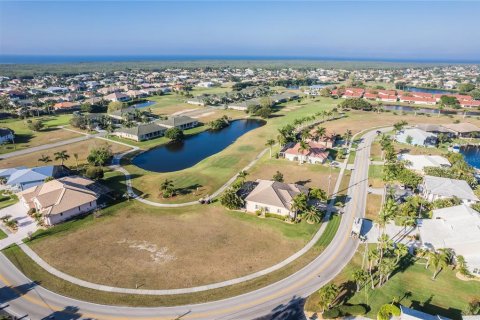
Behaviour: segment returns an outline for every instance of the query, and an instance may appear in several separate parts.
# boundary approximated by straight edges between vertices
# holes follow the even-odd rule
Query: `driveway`
[[[7,215],[9,215],[18,222],[18,230],[14,233],[8,233],[8,238],[0,240],[0,250],[14,243],[19,243],[24,238],[28,237],[29,233],[35,232],[38,228],[35,220],[28,216],[27,213],[28,210],[19,202],[18,203],[0,210],[0,217]]]

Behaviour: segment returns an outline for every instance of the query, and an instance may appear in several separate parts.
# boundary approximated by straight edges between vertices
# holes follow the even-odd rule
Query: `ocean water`
[[[331,57],[295,56],[267,56],[245,55],[158,55],[4,55],[0,54],[0,64],[42,64],[65,63],[100,62],[121,62],[144,61],[184,61],[207,60],[295,60],[318,61],[331,61],[374,62],[403,63],[480,63],[480,60],[447,60],[425,59],[421,60],[409,59],[367,58],[349,57],[345,58]]]

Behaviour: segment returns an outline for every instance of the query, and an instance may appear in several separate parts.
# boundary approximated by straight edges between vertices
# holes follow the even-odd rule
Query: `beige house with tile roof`
[[[20,201],[29,209],[34,209],[43,215],[45,225],[54,225],[74,217],[81,214],[89,212],[97,208],[97,200],[99,196],[87,187],[95,183],[91,180],[76,176],[72,176],[50,181],[40,185],[24,190],[18,194]]]
[[[263,210],[267,213],[271,213],[284,216],[296,217],[296,213],[291,210],[292,201],[295,196],[301,193],[308,194],[308,188],[300,185],[290,184],[267,180],[259,180],[255,181],[259,184],[254,189],[245,199],[246,212],[255,212],[259,210]]]

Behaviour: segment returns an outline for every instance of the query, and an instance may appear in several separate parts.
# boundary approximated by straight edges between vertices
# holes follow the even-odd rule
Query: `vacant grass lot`
[[[104,217],[95,219],[91,217],[66,223],[39,233],[34,241],[30,243],[31,247],[50,264],[67,273],[92,282],[115,286],[133,288],[140,283],[143,288],[180,288],[212,283],[239,277],[268,267],[286,258],[304,246],[316,231],[318,226],[305,223],[293,225],[274,219],[263,219],[243,213],[228,211],[218,205],[201,206],[173,209],[153,208],[132,200],[116,205],[104,210]]]
[[[60,164],[60,161],[55,159],[54,153],[59,151],[66,150],[71,157],[63,163],[73,169],[76,165],[76,161],[74,157],[74,153],[78,154],[78,164],[80,165],[86,163],[86,159],[91,149],[99,146],[110,145],[111,149],[113,153],[121,153],[131,148],[115,143],[111,143],[104,140],[96,139],[90,139],[88,140],[82,141],[46,150],[34,152],[19,156],[0,160],[0,168],[6,168],[20,166],[26,166],[28,167],[45,165],[45,163],[37,161],[45,154],[51,158],[52,162],[47,164]]]
[[[432,269],[425,269],[425,261],[420,259],[396,273],[391,278],[383,287],[372,290],[367,288],[367,298],[363,289],[358,293],[353,292],[347,293],[347,302],[353,304],[367,303],[371,309],[366,316],[370,318],[375,318],[379,309],[383,304],[391,303],[394,298],[403,305],[410,307],[435,315],[439,315],[453,319],[461,319],[461,312],[473,298],[477,298],[480,291],[480,283],[475,281],[465,282],[457,279],[455,275],[456,271],[449,268],[443,270],[435,280],[431,280],[432,274]],[[339,285],[352,279],[352,272],[357,268],[361,267],[364,249],[362,245],[352,260],[333,281],[335,284]],[[307,299],[306,306],[306,310],[313,311],[318,311],[318,295],[314,294]]]
[[[339,216],[333,216],[330,221],[324,233],[312,249],[285,267],[269,274],[247,282],[223,288],[196,293],[168,296],[149,296],[118,294],[88,289],[69,283],[50,274],[36,264],[16,246],[12,246],[3,252],[28,278],[39,283],[44,287],[63,295],[87,301],[104,304],[135,306],[167,306],[194,303],[198,303],[217,300],[242,294],[250,291],[255,290],[282,279],[305,266],[321,253],[330,242],[335,234],[341,220]]]
[[[0,146],[0,154],[11,152],[45,144],[58,142],[64,140],[80,136],[80,134],[56,128],[57,126],[67,124],[70,116],[64,115],[59,116],[53,116],[37,118],[33,120],[42,119],[44,122],[45,128],[37,133],[28,128],[26,120],[15,120],[9,119],[0,121],[0,127],[6,127],[12,129],[15,133],[15,145],[11,144]]]
[[[328,166],[317,164],[300,164],[297,162],[286,160],[282,158],[278,159],[268,157],[270,156],[268,152],[249,172],[247,179],[252,181],[259,179],[271,180],[274,174],[278,171],[282,173],[284,177],[284,182],[289,183],[294,183],[304,185],[308,187],[319,187],[327,191],[328,187],[328,182],[330,174],[330,170]],[[332,168],[331,173],[330,192],[332,192],[340,171],[338,168]]]

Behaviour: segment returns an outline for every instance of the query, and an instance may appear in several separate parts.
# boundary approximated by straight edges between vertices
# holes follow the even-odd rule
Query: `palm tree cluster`
[[[323,286],[318,292],[319,302],[319,306],[321,309],[323,314],[326,310],[331,309],[334,305],[340,292],[339,287],[334,284],[330,284],[325,286]]]
[[[435,280],[440,271],[448,266],[453,264],[454,255],[452,250],[447,248],[443,248],[438,250],[422,250],[421,255],[425,257],[427,261],[425,267],[427,270],[430,266],[433,270],[432,280]]]
[[[312,224],[321,222],[323,218],[323,212],[310,202],[314,199],[319,200],[326,200],[327,198],[326,192],[321,189],[314,188],[308,195],[304,193],[300,193],[295,196],[292,200],[291,209],[297,214],[301,213],[302,218],[304,218],[307,222]]]
[[[382,234],[379,238],[376,248],[369,250],[367,255],[368,259],[367,271],[370,284],[372,289],[383,286],[389,279],[393,272],[399,268],[401,263],[401,260],[408,255],[408,249],[406,245],[399,243],[394,244],[392,240],[385,234]]]
[[[173,180],[167,179],[166,179],[161,183],[160,188],[160,189],[163,193],[163,197],[165,198],[169,198],[175,195],[175,190],[176,190],[173,183]]]

